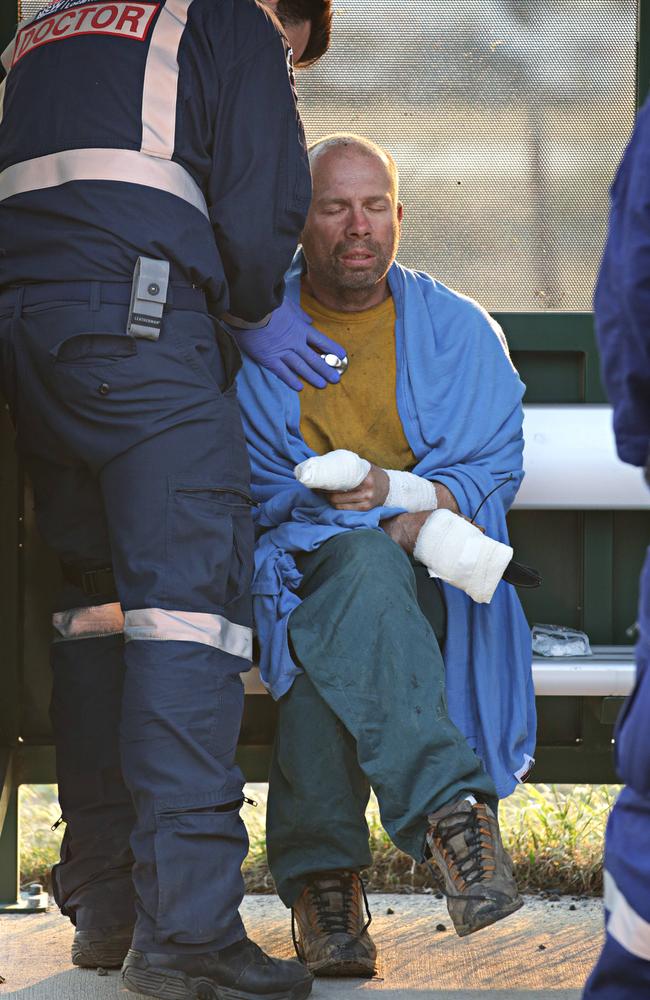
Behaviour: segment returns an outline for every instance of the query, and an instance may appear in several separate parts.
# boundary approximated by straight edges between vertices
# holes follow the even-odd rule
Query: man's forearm
[[[454,496],[447,486],[437,481],[432,481],[435,487],[437,500],[437,509],[449,509],[454,513],[460,513],[460,509]]]

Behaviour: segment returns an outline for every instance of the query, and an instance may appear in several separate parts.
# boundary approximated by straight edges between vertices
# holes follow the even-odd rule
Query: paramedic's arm
[[[647,105],[640,113],[634,135],[626,152],[613,187],[609,233],[594,300],[596,328],[601,355],[603,379],[614,410],[614,427],[619,455],[622,460],[641,467],[648,461],[650,444],[650,166],[650,109]]]
[[[223,81],[215,129],[214,165],[209,187],[210,214],[230,293],[227,321],[245,327],[262,325],[283,300],[284,274],[291,262],[308,210],[311,193],[311,179],[303,131],[290,78],[284,42],[272,23],[268,21],[261,27],[256,23],[255,42]]]

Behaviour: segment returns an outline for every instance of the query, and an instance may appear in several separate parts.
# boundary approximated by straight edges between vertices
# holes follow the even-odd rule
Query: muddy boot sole
[[[71,960],[74,965],[83,968],[120,968],[127,954],[131,944],[133,928],[129,926],[119,929],[76,930],[71,949]]]
[[[466,925],[462,924],[455,927],[456,932],[459,937],[467,936],[495,923],[507,917],[518,910],[523,906],[524,901],[520,896],[507,906],[502,906],[497,910],[487,910],[480,916],[478,920],[470,925]]]
[[[372,978],[376,972],[376,963],[371,959],[352,959],[346,960],[326,959],[318,962],[305,963],[310,972],[317,977],[364,978]]]
[[[312,979],[300,981],[288,990],[271,993],[252,993],[218,985],[214,981],[200,977],[194,978],[180,971],[165,969],[157,969],[143,960],[137,964],[132,963],[123,968],[121,977],[124,987],[129,991],[162,1000],[305,1000],[312,988]]]

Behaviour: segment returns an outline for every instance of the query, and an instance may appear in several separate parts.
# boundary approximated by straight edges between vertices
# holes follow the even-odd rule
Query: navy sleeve
[[[635,130],[618,171],[611,193],[612,201],[607,242],[596,289],[594,302],[596,329],[601,355],[603,380],[614,409],[614,426],[619,457],[630,464],[642,466],[646,463],[650,446],[650,113],[647,104],[639,115]]]
[[[284,290],[284,275],[293,257],[306,216],[311,196],[311,178],[302,123],[298,114],[292,73],[284,40],[270,23],[264,43],[242,61],[223,83],[215,126],[213,166],[208,193],[210,215],[229,288],[229,314],[252,324],[262,319],[282,302]]]

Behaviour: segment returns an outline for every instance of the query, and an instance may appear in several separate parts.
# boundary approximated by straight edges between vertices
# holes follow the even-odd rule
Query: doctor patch
[[[159,7],[158,3],[140,2],[128,2],[117,0],[117,2],[99,3],[63,10],[26,25],[17,34],[12,67],[26,54],[39,46],[79,35],[98,34],[110,35],[140,41],[145,41],[154,16]]]

